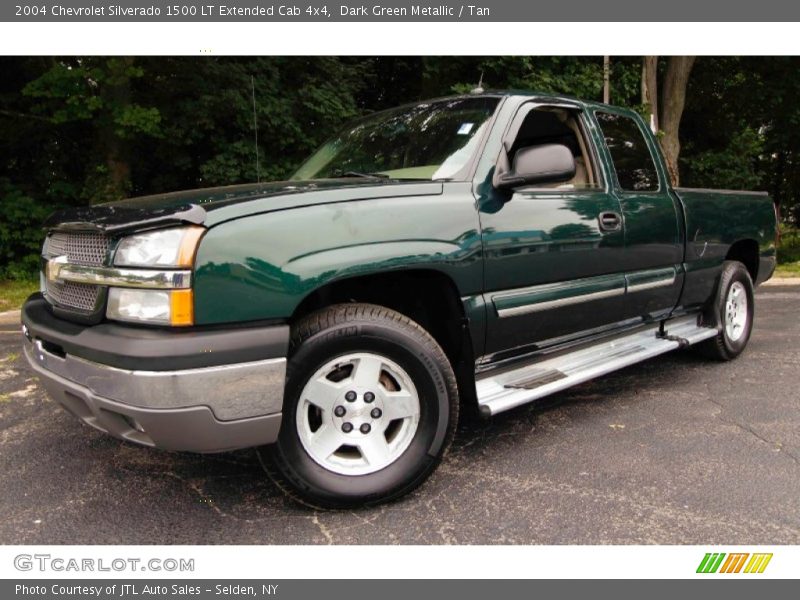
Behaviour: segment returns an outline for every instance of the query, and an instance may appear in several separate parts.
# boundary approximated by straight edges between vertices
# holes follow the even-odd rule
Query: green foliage
[[[38,269],[38,257],[44,235],[40,227],[42,220],[50,213],[50,208],[39,203],[5,179],[0,179],[0,230],[0,279],[24,279]]]
[[[684,148],[684,157],[681,165],[685,167],[684,177],[690,179],[695,187],[713,187],[729,189],[757,189],[761,184],[761,178],[758,169],[758,162],[763,150],[765,141],[763,136],[749,127],[733,132],[727,145],[720,149],[709,149],[698,152],[692,152],[693,148],[691,144]]]
[[[113,111],[114,133],[121,138],[132,138],[139,134],[143,134],[159,138],[163,137],[160,128],[161,118],[160,111],[156,108],[148,108],[136,105],[124,106],[114,107]]]
[[[585,58],[571,57],[491,57],[480,59],[474,70],[475,76],[472,82],[458,82],[451,87],[452,91],[459,93],[466,92],[475,87],[482,72],[484,88],[496,89],[507,88],[551,92],[589,99],[600,99],[602,95],[603,69],[602,57]]]
[[[781,227],[781,242],[779,246],[777,255],[779,264],[796,263],[800,262],[800,230],[796,229],[792,229],[786,226]]]
[[[129,137],[139,133],[159,136],[159,112],[157,108],[141,106],[131,99],[129,89],[132,80],[143,77],[143,69],[134,65],[133,58],[92,58],[57,61],[43,74],[23,87],[22,94],[37,100],[32,106],[33,112],[44,115],[55,124],[98,119],[113,124],[115,134],[121,137]]]
[[[57,59],[38,77],[26,83],[21,90],[22,96],[31,99],[27,107],[29,112],[56,127],[50,131],[55,135],[66,134],[79,127],[81,137],[87,140],[83,165],[84,185],[80,186],[78,200],[91,203],[117,199],[126,196],[131,188],[130,181],[131,143],[141,138],[162,138],[160,109],[138,102],[135,84],[145,73],[144,69],[136,64],[136,59],[126,57]]]
[[[319,145],[352,117],[411,101],[472,90],[482,77],[485,89],[513,88],[559,93],[595,101],[602,98],[603,57],[485,57],[331,56],[321,57],[0,57],[0,248],[0,276],[19,276],[36,269],[41,220],[55,208],[115,200],[124,196],[287,177]],[[800,219],[800,157],[800,59],[793,57],[699,57],[692,73],[681,130],[683,185],[692,186],[761,188],[780,200],[784,217],[796,227]],[[640,109],[641,57],[611,57],[611,103]],[[253,94],[258,131],[258,149],[255,143]]]
[[[775,275],[779,277],[800,277],[800,229],[794,229],[784,224],[781,227],[781,236],[780,243],[777,249],[777,256],[778,264]]]
[[[156,159],[143,164],[134,185],[134,193],[147,193],[153,188],[166,190],[252,181],[256,179],[253,94],[258,125],[260,178],[264,180],[284,178],[291,174],[301,161],[346,121],[361,113],[357,103],[357,95],[364,87],[368,73],[363,63],[332,57],[313,58],[263,57],[254,59],[214,58],[190,66],[185,59],[142,59],[151,77],[149,93],[160,103],[164,137],[155,144],[147,144]]]
[[[22,94],[41,100],[41,104],[33,107],[35,112],[42,113],[50,113],[46,116],[54,123],[59,124],[77,120],[89,120],[102,106],[102,101],[100,97],[94,94],[92,90],[93,86],[89,79],[89,73],[84,68],[73,68],[69,65],[62,63],[56,63],[39,77],[22,88]]]
[[[687,186],[706,185],[725,187],[725,182],[743,180],[755,188],[768,191],[781,207],[784,220],[796,226],[800,220],[800,105],[796,100],[800,93],[800,57],[699,57],[695,64],[690,80],[680,134],[684,147],[682,155],[687,172],[682,175],[682,183]],[[721,169],[717,178],[712,165],[713,158]],[[740,167],[742,171],[741,178],[731,172]],[[699,157],[699,163],[693,165],[695,157]]]

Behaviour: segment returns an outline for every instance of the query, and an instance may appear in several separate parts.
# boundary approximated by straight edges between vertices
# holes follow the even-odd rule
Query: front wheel
[[[754,296],[752,278],[743,264],[737,261],[724,261],[722,270],[713,304],[709,307],[705,319],[709,325],[716,326],[719,331],[717,336],[699,344],[697,348],[703,355],[719,360],[732,360],[744,351],[752,331],[754,312]]]
[[[458,416],[458,393],[452,368],[440,346],[423,328],[401,314],[379,306],[363,304],[336,305],[308,316],[293,329],[292,354],[288,365],[282,428],[277,444],[264,450],[268,471],[280,488],[301,502],[317,507],[334,508],[369,505],[399,497],[419,486],[438,464],[452,439]]]

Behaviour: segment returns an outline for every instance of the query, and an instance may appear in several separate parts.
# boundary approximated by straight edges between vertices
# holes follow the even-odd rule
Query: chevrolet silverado
[[[453,437],[460,409],[488,417],[654,356],[691,345],[714,359],[731,360],[745,350],[754,321],[754,287],[768,279],[775,269],[776,212],[767,194],[672,187],[656,137],[634,111],[547,94],[489,92],[414,103],[361,118],[323,145],[286,181],[168,193],[64,211],[49,218],[42,255],[41,290],[23,305],[22,328],[25,355],[51,397],[84,423],[129,442],[170,450],[214,453],[257,446],[278,486],[297,499],[315,507],[365,506],[399,497],[421,484],[441,461]]]

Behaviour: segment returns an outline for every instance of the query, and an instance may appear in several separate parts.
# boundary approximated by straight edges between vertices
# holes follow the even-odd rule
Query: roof
[[[497,98],[507,98],[511,97],[522,98],[541,98],[550,101],[566,101],[576,103],[588,108],[612,108],[616,109],[629,110],[628,108],[600,102],[588,100],[565,94],[559,94],[555,92],[549,92],[534,90],[508,89],[489,89],[477,93],[473,92],[423,99],[407,102],[395,107],[379,110],[369,114],[371,116],[389,110],[393,110],[422,103],[431,102],[438,102],[459,99],[488,97]]]
[[[524,98],[536,97],[545,98],[553,100],[564,100],[581,104],[585,106],[594,108],[603,107],[626,108],[596,101],[588,100],[566,94],[561,94],[554,92],[549,92],[538,90],[504,89],[498,90],[488,90],[478,93],[465,94],[464,96],[471,97],[486,95],[488,96],[517,97],[526,97]]]

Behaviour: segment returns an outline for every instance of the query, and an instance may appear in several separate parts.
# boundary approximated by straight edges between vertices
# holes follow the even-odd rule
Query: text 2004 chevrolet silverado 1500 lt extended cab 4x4
[[[397,497],[418,486],[438,464],[453,436],[460,407],[471,406],[490,416],[655,355],[696,343],[717,359],[734,359],[747,345],[753,322],[753,287],[769,278],[775,267],[776,213],[766,194],[672,188],[655,138],[635,113],[614,107],[541,94],[487,93],[421,102],[365,117],[322,146],[289,181],[173,193],[72,210],[51,216],[42,256],[42,293],[29,298],[22,313],[25,354],[51,395],[80,420],[125,440],[166,449],[211,452],[263,445],[278,485],[301,500],[317,506],[363,505]]]

